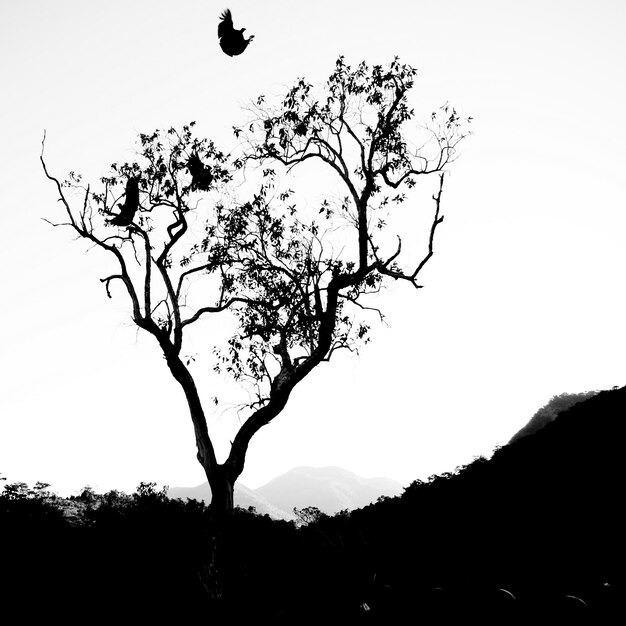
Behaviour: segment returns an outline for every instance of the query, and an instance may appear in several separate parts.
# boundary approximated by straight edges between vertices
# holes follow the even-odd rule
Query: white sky
[[[365,476],[387,475],[404,483],[454,468],[506,442],[552,394],[625,385],[626,128],[621,116],[626,109],[626,3],[620,0],[556,1],[455,0],[388,2],[184,1],[0,0],[0,472],[10,480],[47,481],[58,493],[73,493],[88,483],[98,490],[133,490],[142,479],[181,487],[204,482],[183,394],[169,375],[153,339],[134,330],[123,295],[109,301],[99,279],[107,275],[111,261],[72,239],[71,231],[52,228],[40,219],[62,217],[54,187],[44,178],[38,160],[43,129],[47,130],[46,158],[50,170],[61,178],[74,169],[91,181],[106,173],[111,162],[132,159],[135,134],[196,120],[198,130],[227,147],[231,128],[246,117],[241,107],[261,93],[277,94],[299,76],[318,84],[330,74],[339,53],[349,62],[387,63],[395,55],[419,69],[413,100],[416,109],[428,112],[447,100],[475,119],[473,133],[447,180],[435,254],[423,276],[424,289],[397,288],[381,300],[391,327],[377,327],[373,341],[358,358],[344,357],[321,367],[296,390],[285,412],[253,439],[241,482],[254,488],[296,465],[339,465]],[[241,58],[223,56],[215,36],[219,13],[229,6],[236,25],[257,37]],[[210,420],[222,451],[237,417],[227,412]],[[210,349],[210,336],[196,350]],[[220,396],[220,387],[203,392]]]

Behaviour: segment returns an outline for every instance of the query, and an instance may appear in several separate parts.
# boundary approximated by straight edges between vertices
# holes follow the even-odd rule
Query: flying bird
[[[253,39],[255,35],[251,35],[247,40],[242,33],[247,29],[243,28],[239,30],[234,29],[231,11],[228,9],[222,13],[218,28],[218,36],[220,46],[224,53],[232,57],[240,54],[246,49],[248,45]]]
[[[123,205],[118,203],[121,211],[108,222],[111,224],[125,227],[131,225],[139,205],[139,179],[135,177],[131,177],[127,180],[125,194],[125,200]]]

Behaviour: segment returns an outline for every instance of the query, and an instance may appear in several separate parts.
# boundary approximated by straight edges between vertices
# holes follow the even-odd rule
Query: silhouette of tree
[[[417,70],[394,59],[387,67],[362,64],[353,69],[340,57],[325,86],[318,90],[299,79],[280,102],[272,106],[261,95],[249,108],[250,119],[234,132],[238,140],[237,152],[227,156],[207,139],[193,136],[193,122],[182,129],[140,134],[137,163],[113,164],[96,192],[73,172],[64,183],[50,174],[41,154],[45,175],[54,182],[68,218],[66,224],[82,238],[117,259],[117,270],[102,280],[110,298],[112,282],[121,281],[130,299],[133,322],[156,339],[171,373],[185,393],[195,432],[198,457],[212,490],[211,510],[217,520],[233,511],[233,486],[242,471],[250,439],[283,410],[293,390],[314,368],[340,350],[356,351],[367,340],[372,316],[383,319],[381,310],[373,305],[382,288],[394,281],[405,281],[418,289],[420,273],[433,254],[436,229],[443,220],[441,205],[445,168],[454,160],[467,122],[447,103],[433,114],[426,125],[418,127],[407,99]],[[230,315],[236,329],[221,349],[215,339],[215,370],[229,374],[252,394],[242,410],[246,414],[223,463],[218,462],[189,358],[183,357],[183,344],[190,328],[200,320],[213,315]],[[413,243],[406,259],[400,234],[389,237],[386,214],[409,198],[418,178],[438,173],[424,251],[417,253]],[[330,192],[313,207],[280,182],[290,180],[289,171],[318,162],[344,190],[338,199]],[[134,219],[123,231],[114,229],[106,219],[131,180],[139,182],[139,196]],[[235,198],[234,189],[246,191],[255,185],[247,201]],[[73,208],[70,194],[80,191],[81,205]],[[199,167],[210,174],[198,180]]]
[[[299,509],[294,506],[293,511],[297,519],[297,524],[300,526],[310,524],[315,522],[321,519],[325,514],[318,508],[313,506],[310,506]]]

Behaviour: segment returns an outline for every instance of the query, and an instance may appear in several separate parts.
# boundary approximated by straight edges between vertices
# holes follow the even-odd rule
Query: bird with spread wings
[[[254,34],[245,40],[243,33],[246,29],[244,28],[237,30],[234,28],[231,11],[227,9],[222,13],[218,27],[218,36],[221,49],[229,56],[233,56],[240,55],[247,47],[250,42],[254,39]]]

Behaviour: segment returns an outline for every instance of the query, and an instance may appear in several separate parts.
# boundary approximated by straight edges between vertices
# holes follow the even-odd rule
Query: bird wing
[[[125,199],[124,204],[118,203],[119,213],[112,218],[108,223],[120,226],[129,226],[134,218],[136,212],[139,207],[139,179],[135,177],[132,177],[127,180],[125,191]]]
[[[223,12],[221,16],[221,20],[218,26],[218,37],[223,38],[221,37],[227,36],[232,33],[233,29],[234,29],[231,11],[228,9]]]
[[[139,204],[139,182],[137,178],[129,178],[126,185],[125,196],[126,196],[124,204],[121,206],[121,210],[119,215],[130,218],[132,220]]]

